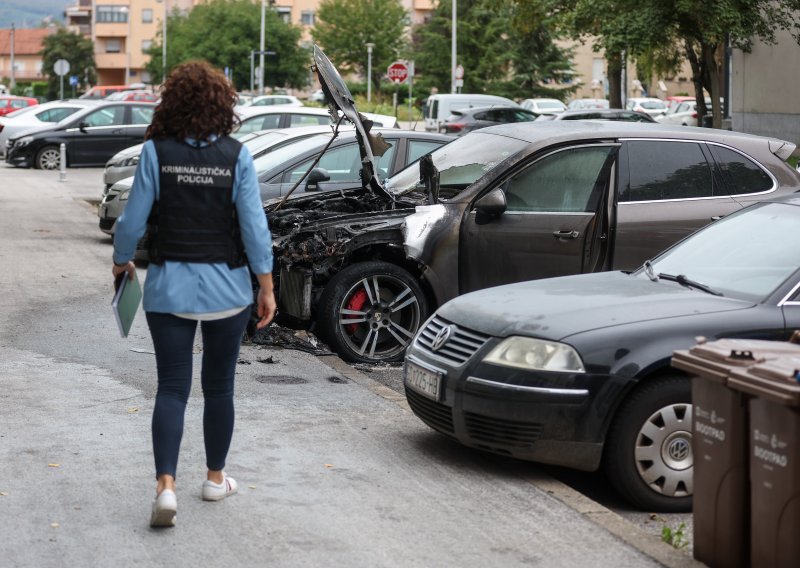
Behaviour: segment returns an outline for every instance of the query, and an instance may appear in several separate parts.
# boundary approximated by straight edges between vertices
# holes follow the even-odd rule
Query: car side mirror
[[[328,171],[322,168],[315,168],[308,174],[308,178],[305,187],[305,191],[319,191],[319,183],[321,182],[330,181],[330,175]]]
[[[475,202],[474,207],[476,211],[476,223],[483,224],[502,215],[507,210],[507,204],[504,192],[499,188],[495,188]]]
[[[86,128],[90,125],[86,122],[84,121],[80,121],[82,122],[79,122],[78,127],[81,132],[86,132]]]

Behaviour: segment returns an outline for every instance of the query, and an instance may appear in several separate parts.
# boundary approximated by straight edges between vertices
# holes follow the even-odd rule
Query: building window
[[[151,9],[143,9],[142,12],[142,23],[152,23],[153,21],[153,10]]]
[[[307,10],[301,12],[301,24],[307,26],[314,26],[314,18],[315,12],[313,11]]]
[[[118,39],[106,39],[105,42],[106,49],[106,53],[121,53],[121,41]]]
[[[152,40],[142,40],[142,52],[145,53],[152,47]]]
[[[129,10],[128,6],[116,5],[97,5],[96,23],[128,23],[128,12]]]
[[[279,16],[284,23],[291,23],[291,7],[276,7],[276,11]]]

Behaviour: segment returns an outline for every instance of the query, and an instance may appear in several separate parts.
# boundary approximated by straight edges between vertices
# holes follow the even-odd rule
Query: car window
[[[713,183],[712,172],[699,144],[691,142],[655,141],[628,141],[629,177],[629,186],[622,189],[620,201],[645,201],[709,197],[713,196]]]
[[[9,99],[0,99],[0,108],[5,108],[9,106]]]
[[[41,122],[59,122],[79,110],[78,108],[52,108],[38,113],[35,115]]]
[[[154,107],[131,107],[131,124],[137,125],[150,124],[152,120],[154,112]]]
[[[507,183],[505,191],[508,211],[541,212],[585,212],[595,210],[595,205],[592,199],[598,178],[609,155],[615,149],[611,145],[591,147],[569,148],[549,155],[535,162],[527,169],[514,177]]]
[[[709,148],[722,173],[723,180],[730,194],[739,194],[756,193],[770,190],[773,186],[773,179],[755,163],[741,154],[725,147],[709,144]]]
[[[117,125],[124,125],[125,106],[108,106],[95,111],[86,116],[83,121],[86,122],[88,127],[97,127]]]
[[[443,145],[445,142],[436,141],[408,140],[407,159],[407,165],[419,159],[424,155],[429,153]]]
[[[249,133],[267,129],[274,129],[280,127],[280,119],[282,115],[278,113],[253,117],[245,120],[244,120],[238,130],[239,133]]]
[[[690,109],[690,105],[687,103],[681,103],[675,112],[679,113],[682,112],[688,112]]]
[[[512,110],[514,111],[509,111],[512,117],[511,122],[528,122],[533,121],[538,117],[534,113],[521,110]]]
[[[325,115],[314,115],[290,114],[290,126],[293,127],[319,125],[325,125],[330,124],[331,121],[329,116]]]
[[[618,120],[640,122],[651,122],[646,115],[641,114],[636,112],[621,112],[618,116],[614,117],[614,120]]]
[[[496,113],[489,111],[474,113],[474,120],[498,121]],[[455,117],[459,116],[463,116],[462,112],[453,111],[451,115]]]
[[[322,157],[316,167],[325,169],[329,172],[331,182],[360,182],[361,159],[358,144],[354,142],[328,151]],[[397,140],[386,140],[392,146],[380,157],[376,157],[376,165],[379,171],[386,175],[393,160],[397,145]],[[305,175],[316,158],[316,156],[304,162],[293,167],[284,176],[284,181],[295,182]]]
[[[29,106],[29,101],[22,99],[11,100],[11,107],[14,108],[23,108]]]

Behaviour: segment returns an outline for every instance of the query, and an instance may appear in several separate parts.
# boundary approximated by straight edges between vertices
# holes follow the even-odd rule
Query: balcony
[[[109,37],[118,38],[128,36],[129,27],[129,23],[95,23],[95,34],[96,38]]]
[[[127,54],[123,53],[96,53],[95,56],[96,68],[108,69],[111,68],[122,69],[126,68],[127,62]]]

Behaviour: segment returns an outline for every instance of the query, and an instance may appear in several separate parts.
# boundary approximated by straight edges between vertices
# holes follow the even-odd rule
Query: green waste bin
[[[744,568],[750,565],[750,528],[747,394],[729,388],[729,379],[732,373],[781,356],[794,355],[800,357],[800,345],[789,342],[735,339],[723,339],[707,343],[701,339],[698,345],[688,350],[675,351],[671,365],[692,375],[693,528],[693,550],[695,558],[715,568]]]
[[[753,567],[795,568],[800,566],[800,382],[800,357],[785,357],[759,364],[745,370],[733,372],[729,382],[730,387],[752,396],[749,402],[749,446],[751,498],[751,557]]]

